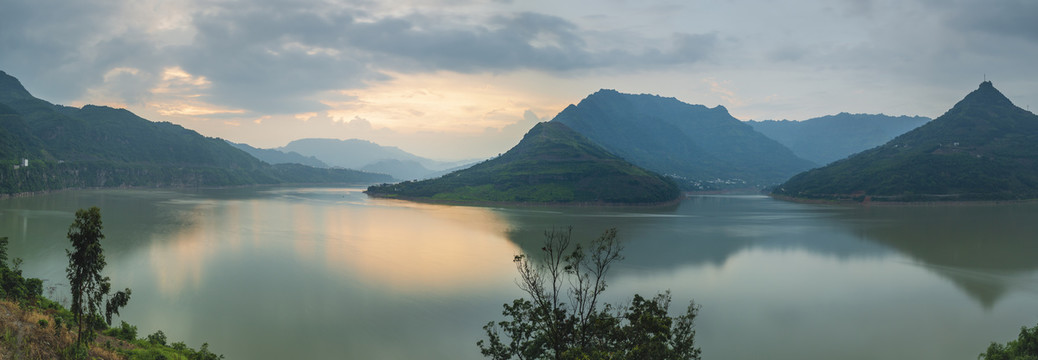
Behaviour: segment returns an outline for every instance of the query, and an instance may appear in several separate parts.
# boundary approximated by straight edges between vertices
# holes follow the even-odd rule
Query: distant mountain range
[[[0,194],[72,188],[136,186],[217,186],[295,182],[369,183],[389,180],[388,176],[354,171],[321,169],[305,171],[310,177],[300,176],[300,169],[290,166],[270,166],[219,139],[202,136],[196,132],[168,122],[151,122],[123,109],[89,105],[79,108],[56,105],[32,96],[16,78],[0,71],[0,158]],[[29,161],[29,167],[21,166],[21,158]]]
[[[931,120],[930,118],[915,116],[900,116],[896,117],[879,114],[857,114],[842,113],[799,121],[780,120],[750,121],[746,122],[757,131],[789,148],[796,155],[820,165],[824,165],[851,155],[880,145]]]
[[[468,160],[452,162],[446,162],[429,159],[412,154],[393,146],[383,146],[366,140],[354,139],[341,140],[337,139],[315,138],[309,138],[292,141],[285,146],[274,150],[285,152],[293,152],[318,159],[330,166],[360,170],[371,172],[388,174],[399,180],[408,180],[421,179],[439,176],[449,171],[473,164],[475,160]]]
[[[521,203],[546,204],[636,204],[663,203],[677,200],[680,194],[677,185],[668,179],[635,166],[616,156],[559,122],[546,122],[535,125],[517,145],[502,155],[467,168],[434,179],[373,186],[368,188],[367,192],[370,196],[449,203]]]
[[[990,83],[986,81],[943,115],[878,147],[795,176],[774,190],[774,194],[796,198],[868,201],[946,201],[969,200],[1009,200],[1038,198],[1038,116],[1016,106]]]
[[[330,168],[327,164],[312,156],[304,156],[298,153],[291,151],[287,152],[275,149],[264,149],[253,147],[247,144],[228,142],[228,143],[260,160],[269,164],[299,164],[317,168]]]
[[[815,164],[799,157],[780,143],[756,131],[749,125],[731,116],[723,106],[709,108],[659,96],[623,94],[613,90],[600,90],[559,113],[552,121],[562,123],[614,154],[644,168],[676,178],[683,188],[695,190],[730,188],[762,187],[780,183],[798,172],[812,168]]]

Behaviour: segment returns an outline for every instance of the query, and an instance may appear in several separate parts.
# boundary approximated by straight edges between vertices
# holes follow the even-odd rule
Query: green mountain
[[[4,159],[13,160],[25,158],[37,158],[41,156],[38,150],[40,146],[30,131],[27,124],[18,112],[6,105],[0,103],[0,159]]]
[[[381,185],[369,187],[367,193],[371,196],[425,201],[459,203],[489,203],[494,202],[560,204],[638,204],[661,203],[676,200],[681,193],[672,181],[633,165],[610,153],[560,122],[546,122],[535,125],[517,145],[503,155],[435,179]]]
[[[823,167],[797,175],[775,189],[773,194],[798,198],[871,200],[876,201],[910,201],[1009,200],[1038,198],[1038,116],[1018,107],[986,81],[942,116],[885,144]]]
[[[857,114],[842,113],[799,121],[780,120],[750,121],[746,122],[757,131],[789,148],[798,156],[820,165],[824,165],[851,155],[883,144],[899,135],[916,128],[931,120],[930,118],[915,116],[900,116],[896,117],[879,114]]]
[[[656,96],[623,94],[613,90],[601,90],[583,99],[578,105],[570,105],[551,121],[562,123],[613,153],[641,167],[681,179],[682,186],[691,189],[717,187],[743,187],[773,185],[784,181],[794,174],[815,166],[811,162],[798,157],[781,144],[753,130],[752,126],[733,118],[722,105],[712,108],[684,103],[675,99]]]
[[[0,194],[5,194],[71,188],[132,186],[218,186],[296,182],[321,183],[335,178],[336,182],[351,183],[388,181],[388,176],[351,171],[302,171],[296,168],[266,164],[220,139],[205,137],[196,132],[168,122],[151,122],[123,109],[89,105],[79,108],[56,105],[32,96],[17,79],[0,70],[0,151]],[[20,159],[29,159],[30,166],[22,167]]]

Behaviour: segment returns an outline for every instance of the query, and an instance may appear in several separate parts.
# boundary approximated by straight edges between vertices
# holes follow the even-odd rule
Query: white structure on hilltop
[[[28,159],[24,158],[23,157],[21,164],[22,167],[26,167],[30,164],[28,164]]]

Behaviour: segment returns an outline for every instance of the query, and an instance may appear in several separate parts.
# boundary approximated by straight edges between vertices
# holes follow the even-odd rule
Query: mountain
[[[30,132],[26,123],[19,113],[8,106],[0,103],[0,159],[9,160],[14,160],[26,158],[38,158],[41,156],[38,150],[40,146]]]
[[[359,169],[367,172],[389,174],[397,179],[410,180],[429,178],[433,171],[426,168],[419,162],[412,160],[385,159],[373,163],[367,164]]]
[[[822,167],[797,175],[775,189],[773,194],[797,198],[886,201],[1014,200],[1038,198],[1038,116],[1016,106],[990,83],[986,81],[943,115],[916,129],[899,136],[883,145]]]
[[[341,140],[337,139],[308,138],[293,141],[278,149],[287,152],[291,151],[307,156],[312,156],[331,166],[355,169],[359,169],[369,164],[388,159],[417,161],[426,159],[406,152],[396,147],[382,146],[366,140],[354,139]]]
[[[681,193],[672,181],[633,165],[610,153],[560,122],[546,122],[535,125],[517,145],[503,155],[435,179],[381,185],[369,187],[367,193],[372,196],[438,202],[461,203],[493,203],[497,202],[553,204],[637,204],[662,203],[676,200]]]
[[[275,149],[264,149],[256,148],[246,144],[233,143],[228,141],[230,145],[243,151],[256,158],[269,164],[300,164],[317,168],[328,168],[329,166],[323,162],[312,156],[304,156],[295,152],[285,152]]]
[[[293,141],[278,150],[295,152],[307,156],[311,156],[331,166],[388,174],[397,179],[407,180],[422,179],[440,175],[446,170],[473,163],[475,161],[442,162],[415,155],[393,146],[383,146],[366,140],[354,139],[341,140],[337,139],[308,138]]]
[[[920,126],[931,120],[930,118],[915,116],[900,116],[896,117],[879,114],[857,114],[841,113],[800,121],[781,120],[747,121],[755,130],[791,149],[795,155],[820,165],[824,165],[851,155],[883,144],[897,136]]]
[[[761,186],[780,183],[795,174],[815,166],[811,162],[798,157],[786,147],[756,131],[749,125],[732,117],[722,105],[712,108],[684,103],[676,99],[657,96],[624,94],[613,90],[601,90],[583,99],[578,105],[571,105],[558,114],[552,121],[562,123],[613,153],[637,165],[656,172],[681,178],[683,187],[697,189],[716,187],[742,187]]]
[[[289,178],[306,182],[325,182],[332,178],[342,182],[371,182],[386,181],[388,176],[358,172],[326,171],[308,179],[301,178],[296,168],[269,165],[231,146],[224,140],[202,136],[196,132],[168,122],[151,122],[123,109],[89,105],[79,108],[56,105],[32,96],[16,78],[0,71],[0,156],[0,194],[71,188],[133,186],[217,186],[284,183]],[[30,160],[30,166],[15,168],[21,158]]]

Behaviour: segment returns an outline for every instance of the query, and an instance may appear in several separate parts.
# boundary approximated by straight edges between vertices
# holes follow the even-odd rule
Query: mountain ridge
[[[458,161],[452,162],[438,161],[413,154],[394,146],[381,145],[372,141],[357,139],[305,138],[291,141],[284,146],[273,150],[288,152],[295,152],[305,156],[313,157],[325,163],[329,166],[384,173],[401,180],[409,180],[422,179],[442,175],[443,171],[465,165],[474,163],[474,161]]]
[[[497,203],[553,205],[576,205],[657,204],[674,202],[681,194],[674,182],[633,165],[614,155],[563,124],[556,122],[543,122],[534,126],[517,145],[498,157],[490,159],[463,170],[456,171],[435,179],[371,186],[366,192],[369,196],[432,202],[471,204]]]
[[[989,82],[985,81],[941,116],[882,145],[829,165],[797,175],[775,189],[772,194],[794,198],[866,201],[959,201],[984,200],[1021,200],[1038,198],[1038,138],[1038,116],[1016,106]]]
[[[915,116],[890,116],[883,114],[854,114],[842,112],[838,114],[822,116],[801,121],[783,120],[775,120],[747,121],[755,130],[783,144],[798,156],[821,166],[882,144],[931,120],[930,118]]]
[[[357,171],[320,169],[312,170],[288,166],[271,166],[230,145],[223,140],[204,136],[194,131],[169,122],[154,122],[140,117],[127,110],[88,104],[80,108],[58,105],[33,97],[16,78],[0,70],[0,140],[5,141],[0,146],[0,194],[9,194],[75,188],[114,187],[149,187],[228,186],[293,182],[320,183],[368,183],[389,180],[388,176]],[[27,159],[30,166],[21,166],[22,159]]]
[[[551,121],[563,123],[615,154],[637,165],[656,172],[682,179],[686,188],[700,190],[711,186],[760,187],[781,182],[800,171],[812,168],[814,164],[795,155],[788,148],[756,131],[750,126],[731,116],[723,106],[708,107],[681,102],[675,98],[644,94],[635,95],[604,89],[588,96],[575,105],[568,106]]]

